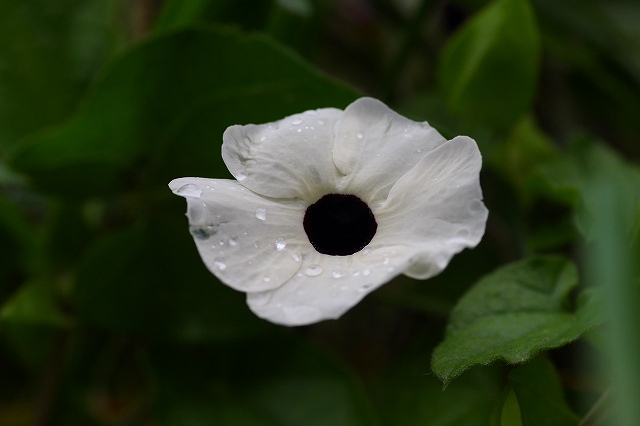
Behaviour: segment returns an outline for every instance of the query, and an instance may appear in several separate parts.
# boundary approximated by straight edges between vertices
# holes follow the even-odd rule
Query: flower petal
[[[302,226],[302,220],[306,207],[304,202],[275,202],[251,192],[235,181],[197,178],[179,178],[168,184],[174,193],[186,198],[188,205],[187,215],[190,225],[190,230],[202,259],[209,270],[228,286],[241,291],[262,291],[278,287],[295,275],[300,267],[303,254],[313,249],[307,239]]]
[[[426,122],[415,122],[398,114],[379,101],[371,98],[361,98],[349,105],[345,110],[343,116],[336,124],[336,140],[333,153],[333,159],[338,169],[346,176],[341,183],[341,192],[354,194],[371,204],[385,199],[396,181],[408,171],[426,154],[446,142],[446,139]]]
[[[304,257],[302,267],[292,278],[277,289],[261,292],[251,292],[247,294],[247,303],[252,311],[260,317],[275,323],[291,326],[305,325],[328,319],[336,319],[356,304],[366,295],[403,272],[410,263],[410,247],[386,247],[374,250],[367,249],[350,256],[328,256],[314,252]]]
[[[311,203],[333,189],[340,174],[333,162],[332,153],[334,139],[333,126],[343,113],[339,109],[327,108],[293,115],[277,122],[259,125],[231,126],[223,134],[222,157],[230,172],[246,187],[259,194],[274,198],[299,198]]]
[[[436,275],[444,269],[453,255],[468,247],[476,247],[484,233],[488,212],[482,201],[482,194],[479,179],[482,158],[475,141],[465,136],[458,136],[428,154],[400,179],[390,192],[386,201],[374,211],[379,224],[378,231],[370,245],[390,245],[405,244],[414,248],[416,257],[415,263],[404,273],[412,277],[422,279]]]

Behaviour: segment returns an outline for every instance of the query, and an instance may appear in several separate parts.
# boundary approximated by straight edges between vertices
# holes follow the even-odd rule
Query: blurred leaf
[[[619,199],[624,204],[619,211],[619,218],[623,227],[630,234],[636,224],[638,217],[638,205],[640,205],[640,168],[623,160],[610,148],[603,144],[595,142],[587,138],[583,138],[576,141],[564,155],[540,167],[539,174],[540,190],[547,194],[570,203],[576,208],[576,223],[579,229],[586,237],[590,236],[595,216],[602,202],[601,198],[597,192],[593,191],[593,180],[599,180],[611,190],[620,193]]]
[[[496,0],[483,9],[460,29],[448,43],[440,60],[438,74],[439,82],[445,93],[449,108],[455,113],[468,116],[493,127],[500,128],[507,127],[524,113],[530,106],[535,89],[540,51],[538,31],[532,9],[526,0]]]
[[[413,426],[414,425],[433,426],[437,425],[458,426],[489,426],[502,389],[500,369],[485,367],[473,369],[463,377],[443,389],[442,383],[430,373],[424,360],[429,357],[433,348],[432,344],[425,345],[421,343],[410,351],[410,353],[393,364],[387,373],[376,385],[372,393],[375,397],[374,402],[381,414],[384,424]]]
[[[561,346],[578,338],[581,334],[601,321],[598,300],[592,292],[584,292],[578,299],[576,310],[572,309],[569,294],[578,285],[578,277],[574,265],[560,257],[537,257],[505,266],[483,278],[461,298],[451,314],[444,341],[434,351],[432,369],[439,378],[447,383],[473,365],[490,363],[498,359],[511,363],[520,363],[528,360],[541,350]]]
[[[510,389],[504,401],[500,415],[500,426],[523,426],[520,409],[517,398],[513,389]]]
[[[26,274],[28,267],[28,262],[34,242],[34,232],[29,226],[21,211],[0,192],[0,247],[2,247],[2,255],[0,255],[0,304],[3,303],[9,292],[15,289],[22,281],[22,274]]]
[[[201,262],[190,235],[186,230],[182,200],[174,200],[167,206],[156,206],[164,214],[154,218],[146,225],[114,233],[99,240],[88,250],[79,271],[74,293],[78,312],[83,319],[112,331],[141,335],[158,339],[175,339],[191,341],[237,338],[268,330],[267,323],[256,318],[247,308],[242,293],[236,292],[223,285],[210,274]]]
[[[56,300],[56,295],[53,289],[45,283],[39,282],[32,282],[24,285],[4,304],[0,310],[0,320],[5,321],[14,321],[46,325],[58,327],[64,327],[70,325],[70,319],[62,313],[60,308]]]
[[[562,384],[553,364],[543,355],[529,362],[515,368],[509,374],[509,380],[516,395],[522,418],[522,426],[550,425],[559,426],[572,426],[577,424],[579,419],[569,408],[566,403]]]
[[[46,0],[24,0],[18,1],[0,1],[0,102],[0,156],[20,138],[28,133],[57,123],[68,116],[76,106],[80,95],[108,53],[110,31],[107,25],[107,20],[110,2],[103,0],[61,0],[54,2]]]
[[[215,23],[224,24],[235,24],[246,30],[259,30],[264,28],[273,1],[269,0],[166,0],[163,4],[154,25],[155,32],[190,26]]]
[[[189,348],[153,347],[151,354],[151,366],[159,393],[155,405],[159,425],[235,425],[240,424],[263,425],[293,425],[330,426],[373,425],[377,424],[370,405],[366,400],[362,390],[348,371],[341,365],[317,350],[291,340],[273,337],[269,339],[255,339],[247,344]]]
[[[356,92],[331,81],[306,65],[271,41],[256,35],[245,36],[229,30],[197,30],[189,29],[158,37],[125,54],[109,68],[94,88],[82,111],[61,129],[41,135],[22,146],[13,159],[13,166],[31,177],[36,185],[57,194],[69,196],[84,196],[108,193],[119,188],[130,187],[148,172],[153,184],[164,187],[171,178],[188,175],[213,176],[228,175],[220,158],[220,142],[212,143],[207,141],[220,141],[223,130],[231,124],[274,120],[306,109],[331,106],[343,107],[356,97]],[[186,125],[202,138],[185,143],[180,132]],[[153,162],[148,171],[143,165],[148,161]]]

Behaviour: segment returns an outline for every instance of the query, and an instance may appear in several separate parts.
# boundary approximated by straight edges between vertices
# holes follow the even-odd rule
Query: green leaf
[[[445,384],[473,365],[488,364],[498,359],[511,363],[521,363],[530,359],[541,350],[561,346],[578,338],[581,334],[601,321],[598,301],[592,292],[584,292],[578,299],[576,310],[572,309],[569,294],[578,284],[578,276],[573,264],[560,257],[537,257],[508,265],[483,278],[467,293],[461,298],[451,314],[444,341],[434,351],[432,369]]]
[[[33,282],[24,285],[4,304],[0,310],[0,321],[8,321],[21,322],[59,327],[65,327],[70,325],[71,321],[61,310],[57,303],[55,293],[51,287],[41,282]]]
[[[575,141],[570,147],[565,154],[546,164],[541,165],[538,171],[538,180],[539,190],[545,194],[569,203],[575,207],[575,221],[578,228],[584,236],[590,237],[594,223],[602,201],[601,197],[597,191],[593,191],[593,181],[599,181],[611,190],[619,193],[618,199],[621,204],[618,213],[621,226],[630,234],[637,225],[638,217],[638,207],[640,203],[640,168],[623,160],[618,154],[605,144],[584,137]]]
[[[512,370],[509,374],[509,380],[516,395],[521,414],[523,426],[553,425],[558,426],[574,426],[578,423],[579,419],[566,404],[560,379],[552,363],[545,356],[541,356]]]
[[[498,128],[503,128],[511,124],[529,108],[535,90],[540,51],[538,30],[532,9],[526,0],[496,0],[483,9],[459,30],[448,43],[443,53],[438,71],[438,78],[441,86],[445,93],[449,108],[456,113]]]
[[[344,107],[357,96],[355,92],[326,78],[272,41],[258,35],[245,35],[229,30],[186,29],[154,38],[123,55],[109,67],[93,89],[82,111],[62,128],[27,141],[13,157],[12,166],[27,174],[37,186],[57,194],[69,196],[99,195],[127,188],[138,182],[164,187],[170,179],[181,176],[228,176],[220,157],[221,134],[231,124],[271,121],[307,109],[331,106]]]
[[[244,294],[230,289],[222,284],[203,266],[186,226],[183,201],[176,199],[167,206],[158,204],[157,209],[167,213],[144,225],[116,232],[97,241],[89,249],[81,264],[73,294],[79,316],[85,321],[112,331],[164,340],[170,339],[183,341],[224,340],[250,336],[269,330],[267,323],[255,317],[246,306]]]
[[[110,2],[102,0],[61,0],[54,2],[46,0],[25,0],[20,2],[8,1],[0,2],[0,108],[0,156],[20,138],[29,133],[58,123],[72,113],[82,93],[110,50],[109,40],[110,32],[107,23]]]
[[[191,426],[208,425],[235,425],[240,424],[284,426],[289,425],[331,426],[374,425],[378,423],[361,387],[343,365],[318,350],[301,344],[293,340],[273,337],[266,339],[255,339],[241,345],[183,347],[156,346],[151,348],[150,363],[157,391],[155,410],[159,425],[187,425]]]

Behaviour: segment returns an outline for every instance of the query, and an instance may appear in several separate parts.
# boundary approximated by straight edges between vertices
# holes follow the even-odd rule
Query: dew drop
[[[372,286],[372,284],[367,284],[360,286],[358,290],[360,292],[364,292],[371,288]]]
[[[360,275],[360,271],[356,270],[352,272],[353,277],[354,276],[358,276]]]
[[[227,266],[224,260],[220,258],[221,259],[218,259],[214,260],[214,265],[218,270],[222,271],[226,269],[227,267]]]
[[[281,238],[276,239],[275,244],[277,250],[279,251],[283,250],[286,246],[286,242],[284,239],[280,237]]]
[[[241,170],[238,171],[235,176],[238,181],[242,181],[242,180],[246,179],[247,175],[246,171],[241,169]]]
[[[238,237],[234,235],[233,235],[229,237],[228,242],[230,246],[236,246],[238,243]]]
[[[362,275],[365,276],[369,276],[371,272],[368,268],[366,268],[362,270]]]
[[[254,248],[259,248],[260,245],[259,242],[254,242]]]
[[[296,119],[291,122],[294,125],[298,125],[302,123],[302,120],[298,119]]]
[[[302,132],[302,129],[298,128],[300,129],[297,129],[297,132],[300,133]]]
[[[337,279],[340,278],[344,277],[346,274],[343,268],[337,267],[332,272],[332,277]]]
[[[256,218],[260,220],[266,220],[266,214],[267,212],[265,208],[261,207],[256,209],[255,214]]]
[[[366,248],[361,252],[365,255],[369,254],[374,250],[371,248]]]
[[[357,133],[357,135],[356,135],[358,139],[362,139],[363,138],[363,134],[361,133]]]
[[[298,262],[302,259],[300,257],[297,253],[293,253],[295,254],[291,254],[293,255],[291,256],[294,262]]]
[[[383,265],[385,265],[389,264],[390,260],[388,257],[385,257],[383,260]]]
[[[219,246],[224,246],[225,242],[226,241],[221,240],[218,242]]]
[[[267,276],[265,276],[264,278],[263,276],[263,281],[266,282],[270,282],[271,280],[271,278]]]
[[[177,189],[176,194],[184,197],[199,198],[202,192],[202,191],[197,185],[193,184],[187,184]]]
[[[320,275],[324,270],[320,265],[311,265],[305,269],[304,273],[308,276],[312,277]]]

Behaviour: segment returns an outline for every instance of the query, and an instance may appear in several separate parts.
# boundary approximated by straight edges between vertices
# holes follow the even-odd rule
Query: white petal
[[[199,252],[207,268],[223,282],[234,289],[242,291],[261,291],[278,287],[295,275],[300,267],[302,256],[313,248],[308,241],[302,225],[306,205],[302,202],[276,202],[260,196],[246,189],[236,181],[195,178],[180,178],[172,181],[169,185],[173,192],[186,198],[188,205],[187,215],[190,223],[190,229]]]
[[[410,255],[411,249],[407,247],[384,247],[373,251],[367,249],[350,256],[328,256],[313,252],[305,257],[302,267],[292,278],[277,289],[258,293],[254,292],[247,293],[247,303],[252,311],[260,317],[279,324],[291,326],[305,325],[328,319],[336,319],[356,304],[366,295],[403,272],[409,265],[411,261]]]
[[[246,187],[259,194],[274,198],[299,198],[311,203],[315,201],[323,195],[334,190],[339,173],[333,162],[332,153],[334,140],[333,127],[343,112],[332,108],[326,108],[294,115],[273,123],[259,125],[233,126],[228,128],[223,135],[222,157],[230,172]]]
[[[428,154],[412,169],[403,176],[391,190],[385,203],[374,211],[380,227],[370,245],[388,245],[405,244],[415,249],[416,261],[404,274],[422,279],[436,275],[444,269],[453,255],[468,247],[476,247],[484,233],[488,212],[482,201],[482,193],[479,181],[479,175],[482,159],[475,141],[465,136],[458,136]]]
[[[354,194],[371,204],[385,199],[393,185],[426,154],[446,142],[446,139],[426,122],[420,123],[408,119],[394,112],[381,102],[371,98],[360,98],[345,109],[343,116],[336,125],[336,139],[333,155],[336,166],[346,176],[342,182],[341,192]]]

